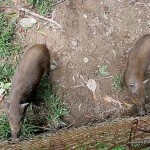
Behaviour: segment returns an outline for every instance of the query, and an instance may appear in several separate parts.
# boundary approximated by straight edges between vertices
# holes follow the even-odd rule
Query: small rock
[[[138,19],[138,23],[141,23],[141,19]]]
[[[121,3],[123,1],[121,0],[116,0]]]
[[[83,16],[86,20],[87,19],[87,15],[84,14]]]
[[[50,70],[53,70],[57,68],[57,66],[55,65],[51,65],[50,68]]]
[[[78,42],[75,40],[74,39],[71,43],[73,47],[74,45],[74,47],[78,45]]]
[[[113,27],[109,27],[111,28],[107,28],[106,31],[107,31],[106,34],[108,37],[111,33],[112,35],[112,33],[114,29]]]
[[[31,27],[38,22],[37,21],[35,18],[24,18],[19,21],[21,22],[19,22],[22,27]]]
[[[86,57],[83,59],[84,63],[88,63],[89,61],[90,60]]]

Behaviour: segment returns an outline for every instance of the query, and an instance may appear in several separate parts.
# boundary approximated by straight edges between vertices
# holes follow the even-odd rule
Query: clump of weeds
[[[114,89],[117,91],[121,91],[122,89],[122,76],[120,75],[116,75],[114,76],[113,77],[113,81]]]
[[[98,75],[99,73],[101,77],[105,77],[109,75],[108,66],[109,65],[102,65],[104,66],[100,66],[97,72],[98,72]]]

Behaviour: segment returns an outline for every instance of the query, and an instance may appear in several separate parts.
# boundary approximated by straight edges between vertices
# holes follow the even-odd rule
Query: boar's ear
[[[128,87],[132,88],[136,85],[132,83],[128,85],[130,86]]]
[[[30,103],[24,103],[20,105],[22,106],[21,107],[23,110],[27,108],[29,104]]]

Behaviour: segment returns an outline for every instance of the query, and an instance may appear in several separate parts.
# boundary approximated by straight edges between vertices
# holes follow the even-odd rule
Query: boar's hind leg
[[[47,68],[45,71],[45,76],[48,77],[49,77],[50,73],[50,68]]]

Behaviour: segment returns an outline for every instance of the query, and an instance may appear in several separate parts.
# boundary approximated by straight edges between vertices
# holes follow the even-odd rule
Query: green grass
[[[116,75],[113,77],[113,81],[114,89],[117,91],[121,91],[122,89],[122,76],[120,75]]]
[[[125,146],[119,146],[115,148],[110,149],[113,150],[126,150],[127,147]]]
[[[16,22],[16,18],[12,17],[8,23],[7,18],[7,16],[6,15],[1,13],[0,16],[0,59],[1,57],[0,62],[0,88],[5,90],[7,96],[10,89],[10,86],[11,78],[13,75],[16,67],[15,66],[13,63],[13,60],[15,55],[19,55],[19,51],[21,47],[20,45],[13,42],[15,38],[15,32]],[[7,115],[5,113],[1,115],[0,120],[0,139],[5,139],[10,136],[10,129],[9,124],[7,119]]]
[[[0,118],[0,139],[5,139],[9,137],[10,135],[10,129],[9,124],[7,119],[7,115],[4,113],[3,113]]]
[[[35,106],[31,104],[28,109],[27,112],[28,115],[25,117],[24,122],[22,126],[21,137],[30,137],[37,133],[45,131],[50,131],[56,128],[58,128],[65,125],[65,124],[61,119],[62,116],[68,114],[68,110],[64,107],[64,104],[60,98],[54,95],[50,86],[47,79],[43,78],[38,92],[37,99],[39,99],[44,105],[42,109],[40,107],[38,111],[35,110]],[[20,45],[15,43],[15,36],[16,18],[13,17],[8,23],[7,20],[7,16],[4,14],[0,14],[0,67],[0,89],[5,89],[6,96],[8,96],[10,88],[11,79],[15,71],[17,63],[18,63],[20,56],[20,51],[21,47]],[[6,114],[5,113],[0,116],[0,139],[5,139],[9,137],[10,135],[10,129]],[[17,55],[17,60],[16,58]]]
[[[51,12],[53,8],[53,6],[52,8],[53,4],[54,4],[59,0],[27,0],[28,4],[32,6],[32,8],[36,10],[37,11],[42,14],[46,14],[51,13]]]
[[[65,124],[60,118],[65,115],[69,115],[67,114],[69,113],[65,106],[65,103],[62,102],[61,98],[58,98],[60,97],[54,95],[51,87],[47,81],[45,77],[41,82],[40,89],[39,87],[38,96],[37,94],[38,99],[42,99],[44,102],[47,112],[46,121],[47,119],[48,128],[52,129],[53,128],[58,128],[65,125]]]
[[[108,145],[104,143],[100,142],[96,142],[96,146],[98,150],[104,149],[108,148]]]
[[[96,149],[97,150],[106,150],[110,148],[109,145],[102,142],[98,142],[97,140],[97,142],[90,145],[85,146],[81,147],[79,145],[80,148],[75,147],[77,148],[75,149],[84,150],[91,149],[91,145],[93,148],[93,145]],[[126,146],[117,146],[117,147],[110,149],[113,150],[124,150],[128,147]],[[67,150],[71,150],[71,146],[68,145]]]
[[[6,15],[2,14],[0,14],[0,59],[1,57],[0,70],[1,74],[0,75],[0,81],[4,83],[10,82],[12,80],[10,80],[15,71],[15,67],[13,63],[14,56],[18,55],[21,48],[21,46],[20,45],[13,42],[11,41],[13,41],[15,37],[14,35],[16,23],[16,18],[12,18],[9,23],[7,22]]]
[[[15,66],[13,64],[9,64],[5,63],[7,64],[1,64],[0,67],[0,73],[1,71],[0,77],[0,81],[4,83],[5,84],[10,82],[12,80],[10,80],[13,75],[15,70]]]
[[[101,77],[105,77],[109,75],[108,69],[108,65],[104,65],[100,67],[99,68],[97,72],[100,74]]]
[[[15,38],[14,33],[16,25],[16,17],[12,18],[8,24],[5,14],[4,16],[4,14],[0,14],[0,57],[1,59],[10,60],[8,61],[13,60],[14,56],[19,53],[20,48],[21,48],[19,44],[15,44],[11,41]]]

